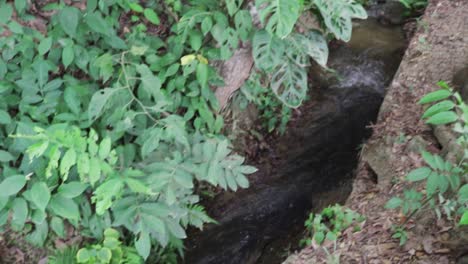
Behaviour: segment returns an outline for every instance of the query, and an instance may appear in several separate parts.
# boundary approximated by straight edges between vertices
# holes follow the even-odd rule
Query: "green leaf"
[[[107,158],[109,156],[111,149],[111,140],[108,136],[101,141],[101,142],[99,146],[99,150],[98,152],[99,158],[103,160]]]
[[[91,259],[91,254],[88,249],[85,248],[81,248],[77,253],[77,257],[76,255],[77,261],[79,263],[88,263]]]
[[[281,66],[278,67],[275,72],[271,77],[271,88],[279,100],[287,106],[291,108],[296,108],[300,106],[305,98],[307,93],[308,84],[307,83],[307,73],[306,69],[297,62],[290,59],[286,59]]]
[[[78,206],[72,199],[66,198],[61,195],[56,194],[52,198],[49,204],[50,207],[53,211],[57,215],[67,219],[75,220],[79,220],[80,218],[80,214]]]
[[[89,120],[93,122],[98,118],[99,118],[102,113],[102,111],[107,102],[112,95],[113,93],[117,91],[117,89],[107,88],[105,88],[94,93],[89,104],[88,110],[88,114]]]
[[[65,68],[65,69],[73,62],[74,58],[74,50],[73,45],[68,45],[63,49],[62,56],[62,62]]]
[[[432,171],[430,168],[426,167],[421,167],[410,172],[407,176],[407,180],[412,182],[419,181],[426,179],[430,174]]]
[[[229,15],[232,16],[238,11],[241,6],[243,2],[243,0],[225,0],[226,5],[228,12]]]
[[[198,31],[194,30],[190,32],[189,37],[189,43],[190,45],[193,50],[197,51],[201,48],[203,40],[203,35]]]
[[[237,184],[241,187],[244,188],[248,188],[249,186],[249,182],[248,180],[244,175],[240,174],[238,176],[237,174],[236,180]]]
[[[13,9],[11,5],[6,3],[2,3],[1,5],[0,3],[0,25],[3,24],[5,24],[10,21],[11,18],[13,13]]]
[[[89,180],[90,184],[93,185],[98,181],[100,180],[101,176],[101,169],[100,165],[99,160],[95,158],[91,158],[90,161]]]
[[[22,198],[16,198],[13,200],[12,207],[13,212],[12,217],[12,224],[14,228],[14,230],[21,230],[23,227],[27,219],[28,213],[28,208],[26,200]]]
[[[66,236],[64,223],[62,219],[54,216],[51,220],[50,225],[52,229],[58,236],[63,238]]]
[[[460,220],[459,225],[468,225],[468,210],[465,210]]]
[[[452,94],[452,92],[448,90],[443,89],[433,92],[432,92],[426,95],[422,98],[420,100],[418,103],[421,104],[425,104],[434,102],[449,98]]]
[[[436,125],[440,125],[452,123],[458,120],[459,117],[458,116],[455,112],[449,111],[445,111],[436,114],[430,117],[426,122],[426,123]]]
[[[73,7],[67,6],[60,10],[58,16],[59,23],[64,31],[65,31],[65,33],[72,37],[75,37],[78,25],[81,15],[80,11],[77,8]]]
[[[185,239],[187,237],[185,231],[180,225],[177,221],[167,221],[166,223],[172,235],[173,235],[177,238],[181,239]]]
[[[27,6],[27,0],[15,0],[14,2],[15,8],[18,13],[23,13],[25,10]]]
[[[459,199],[460,203],[464,203],[468,202],[468,184],[466,184],[460,188],[458,192]]]
[[[146,8],[144,10],[144,14],[145,18],[153,24],[158,25],[160,24],[160,20],[157,14],[152,9]]]
[[[316,242],[316,243],[320,245],[321,244],[322,244],[325,239],[325,233],[322,231],[318,231],[320,232],[316,232],[314,235],[314,239]]]
[[[139,180],[131,178],[126,178],[125,181],[130,189],[134,192],[139,193],[147,194],[151,194],[151,189],[143,182]]]
[[[210,16],[206,16],[203,20],[201,24],[201,30],[203,34],[204,35],[208,34],[212,28],[213,26],[213,21],[211,17]]]
[[[102,34],[106,36],[110,36],[113,34],[112,29],[112,27],[108,25],[99,12],[93,12],[95,13],[90,13],[85,17],[85,21],[91,31]]]
[[[259,11],[259,16],[260,20],[265,27],[265,28],[269,33],[274,34],[280,38],[284,38],[291,33],[300,15],[301,1],[281,0],[255,0],[256,6]]]
[[[60,186],[58,190],[58,194],[66,198],[73,198],[77,197],[83,193],[86,189],[87,185],[83,183],[75,181],[75,182],[66,183],[61,185]]]
[[[256,67],[264,71],[268,71],[276,67],[283,61],[286,48],[283,41],[281,41],[276,37],[271,35],[267,32],[263,30],[259,30],[254,36],[252,41],[253,43],[253,55],[255,62]]]
[[[328,59],[329,53],[328,45],[327,41],[321,33],[317,31],[311,31],[306,34],[299,34],[295,33],[291,35],[291,40],[293,44],[299,50],[304,54],[306,54],[316,61],[320,65],[323,67],[326,67]]]
[[[26,240],[30,243],[38,247],[42,247],[47,237],[49,229],[48,230],[48,225],[46,221],[44,221],[40,224],[35,225],[35,230],[27,236],[26,235]]]
[[[51,194],[49,189],[46,183],[42,182],[38,182],[34,183],[30,191],[32,203],[41,211],[45,211],[46,208],[50,200]]]
[[[40,43],[38,47],[38,51],[40,55],[44,55],[45,54],[49,51],[52,46],[53,39],[51,38],[53,37],[47,37],[49,38],[44,38]]]
[[[427,118],[432,116],[438,113],[451,110],[455,107],[455,105],[452,101],[446,100],[445,100],[434,105],[427,109],[422,117],[423,118]]]
[[[128,4],[131,10],[135,12],[139,13],[143,12],[144,8],[139,4],[138,3],[128,2]]]
[[[10,115],[5,110],[1,110],[0,108],[0,124],[5,125],[6,125],[10,124],[12,120],[11,119]]]
[[[24,187],[26,183],[26,179],[25,176],[21,175],[13,175],[15,176],[10,176],[3,180],[0,184],[0,196],[10,196],[15,195]]]
[[[196,76],[198,81],[202,87],[206,87],[208,85],[209,71],[208,65],[207,65],[203,63],[198,63],[196,71]]]
[[[0,162],[6,162],[13,161],[14,159],[13,154],[12,156],[9,152],[2,150],[0,150]]]
[[[150,253],[151,249],[151,241],[148,233],[146,232],[142,232],[139,234],[139,238],[135,241],[135,248],[137,249],[138,253],[141,257],[146,260],[148,257]]]
[[[60,173],[64,179],[64,181],[67,179],[69,171],[72,166],[76,164],[76,153],[74,149],[69,149],[65,154],[62,159],[60,163]]]
[[[161,94],[160,90],[161,86],[161,81],[158,77],[154,76],[153,72],[144,64],[140,64],[136,66],[136,71],[140,74],[143,87],[143,88],[157,100],[161,99]]]
[[[403,201],[402,199],[397,197],[394,197],[392,198],[386,203],[385,208],[390,209],[394,209],[402,205]]]

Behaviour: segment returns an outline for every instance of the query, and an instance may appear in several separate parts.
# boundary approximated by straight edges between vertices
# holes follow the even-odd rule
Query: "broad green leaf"
[[[40,43],[38,47],[38,51],[40,55],[44,55],[45,54],[49,51],[52,46],[53,39],[51,38],[53,37],[46,37],[48,38],[44,38]]]
[[[157,100],[161,99],[161,94],[160,90],[162,83],[161,85],[161,80],[153,74],[151,70],[144,64],[136,65],[136,69],[139,74],[140,74],[143,87],[143,88]]]
[[[259,16],[260,20],[265,27],[265,28],[269,33],[274,34],[280,38],[284,38],[289,35],[292,31],[300,15],[301,5],[301,1],[281,0],[255,0],[256,6],[259,11]]]
[[[385,208],[389,209],[393,209],[397,208],[402,205],[403,201],[402,199],[397,197],[394,197],[392,198],[386,203]]]
[[[168,226],[169,230],[173,236],[180,239],[184,239],[187,237],[185,231],[180,225],[177,221],[167,221],[166,224]]]
[[[50,207],[53,211],[57,215],[67,219],[74,220],[79,220],[80,218],[80,214],[78,206],[72,199],[66,198],[61,195],[60,195],[55,194],[52,198],[49,204]]]
[[[465,210],[460,220],[459,225],[468,225],[468,210]]]
[[[13,154],[12,156],[9,152],[2,150],[0,150],[0,162],[6,162],[13,161],[14,159]]]
[[[23,188],[26,183],[26,179],[25,176],[21,175],[13,175],[15,176],[10,176],[3,180],[0,184],[0,196],[10,196],[15,195]]]
[[[427,109],[422,117],[423,118],[427,118],[432,116],[438,113],[451,110],[455,107],[455,105],[452,101],[446,100],[441,102],[440,102],[432,106]]]
[[[351,39],[352,27],[352,18],[367,19],[367,13],[363,6],[356,1],[344,0],[336,0],[332,1],[326,0],[313,0],[313,2],[318,9],[322,16],[325,24],[328,30],[334,34],[336,38],[347,42]]]
[[[0,25],[5,24],[10,21],[11,18],[13,13],[13,9],[11,5],[3,2],[4,3],[0,4]]]
[[[193,188],[193,178],[191,174],[182,170],[178,170],[175,174],[175,176],[174,178],[176,182],[185,188],[189,188],[187,189]]]
[[[89,120],[93,122],[98,118],[100,117],[104,108],[104,107],[109,99],[117,90],[118,89],[106,88],[96,92],[92,97],[88,108],[88,116]]]
[[[418,103],[420,104],[424,104],[431,103],[437,101],[443,100],[449,98],[452,94],[452,92],[448,90],[443,89],[433,92],[432,92],[426,95],[422,98],[420,100]]]
[[[62,219],[58,217],[54,216],[51,220],[50,222],[50,226],[55,233],[60,237],[64,238],[66,236],[64,223]]]
[[[5,125],[7,125],[11,123],[11,121],[12,121],[10,116],[9,113],[4,110],[1,110],[0,108],[0,124]]]
[[[327,41],[321,33],[317,31],[311,31],[305,34],[299,34],[295,33],[291,35],[290,39],[293,44],[304,54],[306,54],[316,61],[320,65],[325,68],[327,63],[329,53]]]
[[[271,88],[280,101],[289,107],[296,108],[300,106],[305,98],[307,93],[307,73],[306,69],[302,66],[298,65],[298,63],[289,59],[286,59],[281,66],[278,67],[275,72],[271,77]]]
[[[459,199],[460,203],[464,203],[468,202],[468,184],[466,184],[460,188],[458,192]]]
[[[111,151],[111,143],[112,143],[110,138],[109,137],[105,137],[101,142],[99,146],[99,149],[98,154],[100,159],[102,160],[106,159],[109,155]]]
[[[250,33],[252,32],[253,24],[252,17],[249,11],[245,10],[240,10],[242,11],[237,12],[235,16],[234,21],[235,27],[239,35],[239,38],[244,41],[248,41],[249,39]]]
[[[144,9],[140,4],[132,2],[128,2],[128,4],[131,10],[138,13],[142,13]]]
[[[85,20],[86,23],[89,27],[89,29],[97,33],[104,34],[102,35],[109,36],[113,34],[113,32],[112,27],[106,23],[106,22],[99,12],[94,12],[86,15]]]
[[[148,257],[150,253],[151,249],[151,241],[148,233],[146,232],[141,232],[139,235],[138,239],[135,242],[135,248],[137,249],[138,253],[141,257],[146,260]]]
[[[151,194],[151,189],[143,182],[139,180],[131,178],[126,178],[125,181],[130,189],[134,192],[138,193],[147,194]]]
[[[76,164],[76,153],[74,149],[69,149],[64,155],[60,163],[60,173],[65,181],[68,177],[68,173],[71,167]]]
[[[98,181],[100,180],[101,176],[101,167],[98,159],[94,158],[91,158],[90,160],[89,179],[90,184],[93,185]]]
[[[196,51],[198,51],[202,46],[203,39],[203,35],[198,31],[194,30],[192,30],[189,35],[189,43],[192,49]]]
[[[203,34],[203,35],[207,35],[209,33],[213,26],[213,21],[211,17],[210,16],[206,16],[203,20],[201,24],[201,30]]]
[[[407,180],[412,182],[419,181],[426,179],[430,174],[432,171],[430,168],[426,167],[421,167],[410,172],[407,176]]]
[[[436,125],[440,125],[449,124],[454,122],[458,120],[459,117],[458,116],[455,112],[449,111],[445,111],[436,114],[430,117],[426,122],[426,123]]]
[[[160,20],[158,16],[155,11],[149,8],[145,8],[144,10],[144,14],[145,18],[153,24],[155,25],[159,25],[160,24]]]
[[[40,224],[35,225],[35,230],[27,236],[26,237],[26,241],[38,247],[42,247],[47,237],[49,232],[48,225],[46,221],[44,221]]]
[[[59,20],[59,24],[60,24],[65,33],[72,37],[75,37],[77,29],[81,15],[80,11],[77,8],[73,7],[67,6],[60,10],[58,16]]]
[[[77,261],[79,263],[88,263],[90,260],[92,256],[88,249],[85,248],[81,248],[77,253],[77,257],[76,255]]]
[[[283,41],[280,40],[276,37],[271,35],[267,32],[263,30],[256,32],[253,38],[253,55],[255,62],[256,67],[264,71],[268,71],[274,68],[280,64],[285,58],[285,54],[286,48]]]
[[[196,76],[198,81],[202,87],[206,87],[208,85],[209,71],[208,65],[202,63],[198,63],[196,71]]]
[[[232,16],[239,10],[243,2],[243,0],[225,0],[226,5],[228,12],[229,15]]]
[[[14,2],[15,8],[18,13],[23,13],[25,10],[27,6],[28,5],[27,0],[15,0]]]
[[[22,198],[16,198],[13,200],[12,207],[13,212],[12,217],[12,227],[17,231],[22,229],[27,219],[28,213],[28,208],[26,200]]]
[[[112,257],[112,253],[111,250],[105,247],[102,248],[97,251],[97,256],[99,260],[103,263],[110,263]]]
[[[83,193],[86,189],[87,185],[83,183],[75,181],[75,182],[66,183],[61,185],[58,189],[58,194],[66,198],[73,198],[77,197]]]
[[[239,186],[243,188],[248,188],[249,186],[249,182],[247,178],[243,175],[242,174],[238,174],[236,178],[236,181]]]
[[[32,203],[40,210],[44,212],[50,200],[51,194],[49,189],[46,183],[42,182],[38,182],[34,183],[30,191]]]
[[[80,179],[83,181],[84,181],[85,177],[90,171],[90,160],[88,154],[84,153],[83,153],[78,156],[77,165],[78,174],[80,175]]]
[[[66,70],[66,68],[73,62],[74,58],[74,50],[73,45],[69,45],[65,47],[64,48],[62,54],[62,62]]]

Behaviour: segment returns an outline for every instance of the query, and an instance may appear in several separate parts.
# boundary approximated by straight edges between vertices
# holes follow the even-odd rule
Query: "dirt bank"
[[[400,195],[407,184],[403,179],[407,172],[423,164],[418,152],[422,146],[431,151],[446,154],[450,148],[450,141],[443,129],[437,129],[436,133],[421,121],[422,108],[416,104],[422,95],[436,89],[435,83],[441,80],[451,81],[456,72],[468,65],[468,0],[435,0],[430,2],[423,17],[418,23],[418,29],[411,42],[394,80],[390,86],[380,111],[378,120],[372,137],[363,149],[358,173],[351,196],[347,200],[346,205],[364,215],[366,219],[361,232],[355,233],[347,232],[338,240],[338,247],[334,250],[332,245],[328,246],[329,253],[340,257],[342,263],[456,263],[464,263],[462,259],[468,248],[466,241],[461,240],[450,228],[451,224],[428,214],[414,222],[409,223],[409,241],[401,248],[398,240],[392,238],[391,226],[402,222],[403,216],[394,211],[384,210],[384,206],[390,197]],[[309,247],[287,259],[286,263],[326,263],[327,255],[321,248]]]

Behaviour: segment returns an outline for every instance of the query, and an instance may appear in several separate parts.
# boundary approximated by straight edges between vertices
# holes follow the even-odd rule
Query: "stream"
[[[353,39],[348,43],[333,43],[328,66],[336,73],[326,73],[313,66],[310,75],[312,86],[310,93],[311,99],[299,110],[303,113],[300,119],[289,127],[287,133],[276,142],[275,150],[282,160],[271,173],[261,169],[258,173],[269,173],[267,180],[231,195],[218,197],[213,201],[215,205],[210,214],[219,224],[207,226],[204,231],[194,235],[187,243],[185,262],[190,264],[203,263],[237,264],[250,263],[281,263],[287,255],[287,247],[297,249],[298,241],[304,228],[303,224],[309,212],[337,202],[343,202],[350,192],[360,146],[370,134],[369,124],[375,121],[387,87],[396,71],[401,60],[406,44],[402,28],[398,26],[383,26],[376,17],[356,23],[353,33]]]

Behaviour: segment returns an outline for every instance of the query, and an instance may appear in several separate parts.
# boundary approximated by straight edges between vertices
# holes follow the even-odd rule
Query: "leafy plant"
[[[350,227],[354,226],[355,231],[359,229],[358,223],[363,222],[364,218],[359,214],[348,208],[344,208],[338,204],[326,208],[319,214],[310,214],[308,219],[305,223],[308,235],[305,239],[301,240],[301,244],[311,245],[314,240],[320,246],[325,240],[332,241],[336,241],[343,231]]]
[[[143,259],[137,253],[134,248],[122,246],[122,242],[120,240],[120,235],[118,231],[111,228],[109,228],[104,231],[104,239],[102,244],[98,244],[89,246],[85,248],[82,248],[77,252],[76,257],[77,263],[95,264],[100,263],[104,264],[113,263],[132,264],[136,264],[143,263]]]
[[[311,59],[325,68],[328,58],[328,49],[327,42],[323,34],[317,31],[311,31],[304,34],[299,34],[292,31],[302,11],[307,12],[313,9],[318,9],[325,26],[325,32],[331,32],[336,38],[346,41],[350,40],[352,27],[351,18],[367,18],[367,14],[362,5],[352,0],[327,1],[315,0],[308,5],[304,5],[304,1],[297,0],[293,1],[279,1],[257,0],[256,5],[259,10],[260,20],[266,28],[255,33],[252,41],[255,64],[257,68],[271,75],[271,88],[277,97],[286,105],[293,108],[299,107],[306,96],[308,87],[307,70]]]
[[[50,264],[61,264],[65,263],[70,264],[77,264],[76,257],[77,251],[78,253],[78,248],[74,247],[66,247],[62,249],[56,249],[53,254],[48,257],[47,263]]]
[[[424,8],[426,7],[428,3],[427,0],[400,0],[398,1],[408,9],[411,10],[415,10],[419,9]]]
[[[211,62],[230,58],[240,42],[253,40],[256,66],[271,76],[271,92],[263,93],[264,115],[273,126],[286,123],[287,115],[275,122],[277,101],[270,100],[272,92],[287,106],[296,107],[305,99],[307,88],[307,67],[311,58],[325,67],[328,55],[327,43],[323,34],[317,31],[300,34],[293,30],[300,13],[314,8],[299,1],[257,1],[266,30],[258,30],[253,27],[251,14],[245,7],[246,1],[230,0],[178,1],[90,0],[84,5],[73,2],[10,1],[0,0],[0,154],[0,227],[8,223],[14,230],[24,232],[31,243],[41,246],[52,236],[65,237],[67,228],[73,228],[86,238],[100,242],[106,229],[113,227],[130,236],[121,243],[134,248],[143,259],[147,259],[151,252],[163,252],[169,244],[181,250],[188,226],[202,228],[204,223],[214,222],[199,204],[196,186],[202,182],[226,190],[235,190],[248,187],[247,175],[255,172],[255,168],[244,165],[244,159],[231,151],[230,142],[220,134],[224,123],[212,87],[221,86],[222,82]],[[356,17],[354,1],[340,0],[342,12],[322,13],[323,19],[327,15]],[[30,22],[38,12],[50,14],[42,26]],[[106,257],[94,262],[106,260],[108,251],[100,249]],[[290,111],[282,106],[284,115]]]
[[[459,163],[455,164],[451,161],[445,160],[439,155],[430,153],[426,151],[422,151],[422,157],[427,165],[416,169],[412,171],[407,175],[406,179],[411,182],[416,182],[425,181],[425,186],[424,193],[419,192],[415,189],[405,190],[403,197],[393,197],[387,203],[385,207],[391,209],[400,208],[406,217],[405,223],[424,207],[428,205],[436,212],[439,218],[442,216],[442,212],[446,215],[448,219],[457,219],[460,215],[459,225],[468,225],[468,164],[466,161],[468,157],[468,107],[459,94],[455,92],[444,82],[439,82],[440,89],[425,96],[418,102],[421,104],[433,104],[425,110],[423,117],[428,124],[439,125],[454,124],[453,129],[459,136],[457,142],[462,152]],[[397,233],[402,234],[403,227],[398,227],[395,236],[401,239],[406,237]]]

